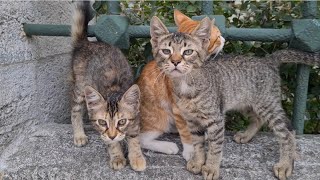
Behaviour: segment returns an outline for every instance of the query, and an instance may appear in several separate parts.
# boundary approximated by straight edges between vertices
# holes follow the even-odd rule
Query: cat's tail
[[[271,54],[270,57],[273,60],[271,61],[276,61],[280,64],[285,63],[289,63],[304,64],[308,65],[313,66],[317,65],[318,67],[320,64],[320,54],[319,52],[315,53],[306,52],[298,50],[290,49],[286,49],[282,50],[279,50]]]
[[[79,1],[75,3],[75,7],[73,12],[72,19],[71,33],[73,44],[75,45],[79,43],[84,41],[88,41],[87,38],[87,33],[88,23],[90,20],[90,1]]]

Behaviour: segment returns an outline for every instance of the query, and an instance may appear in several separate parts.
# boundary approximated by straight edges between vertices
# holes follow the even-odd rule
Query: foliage
[[[226,18],[226,27],[249,28],[289,28],[292,19],[301,18],[302,16],[301,7],[302,1],[245,1],[238,0],[234,1],[214,1],[213,12],[217,15],[224,15]],[[148,25],[152,16],[157,16],[168,26],[174,26],[173,13],[174,8],[178,9],[190,17],[197,15],[201,15],[202,1],[134,1],[126,0],[121,2],[122,13],[129,17],[131,25]],[[320,69],[315,67],[311,69],[309,88],[305,128],[305,133],[320,133]],[[257,42],[227,41],[224,48],[224,53],[248,54],[250,55],[263,56],[274,51],[288,47],[288,43],[276,42]],[[282,86],[283,94],[283,106],[289,116],[292,116],[293,103],[295,84],[295,79],[296,65],[289,64],[281,67]],[[143,39],[132,39],[130,48],[128,52],[128,56],[129,60],[134,67],[137,67],[145,62],[145,58],[148,53],[147,49],[149,40],[147,37]],[[234,113],[229,113],[228,118],[230,120],[227,124],[227,128],[231,130],[236,130],[243,129],[248,125],[248,121],[247,117]],[[98,13],[98,15],[107,13],[107,2],[103,1],[94,3],[94,7]],[[320,3],[318,5],[320,11]]]

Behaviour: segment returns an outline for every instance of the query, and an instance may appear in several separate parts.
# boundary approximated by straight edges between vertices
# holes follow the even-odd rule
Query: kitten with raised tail
[[[133,83],[134,77],[130,65],[125,57],[119,49],[111,45],[100,42],[89,42],[87,39],[87,25],[90,18],[90,5],[89,1],[76,2],[73,17],[73,21],[71,30],[73,43],[72,64],[72,69],[74,81],[73,84],[73,91],[71,117],[74,135],[74,145],[79,146],[87,145],[88,139],[85,133],[82,120],[85,107],[87,107],[89,118],[95,129],[99,132],[102,139],[107,145],[110,161],[111,168],[118,170],[122,168],[126,165],[126,161],[120,143],[126,137],[128,145],[128,159],[133,170],[142,171],[146,168],[146,162],[141,150],[138,137],[140,128],[139,114],[140,98],[140,91],[138,86]]]
[[[154,57],[157,63],[157,68],[166,74],[166,76],[172,80],[173,94],[178,108],[182,117],[186,121],[192,135],[192,139],[194,148],[194,152],[187,164],[187,169],[196,174],[201,172],[205,180],[219,179],[220,166],[222,159],[224,136],[225,113],[230,110],[235,110],[246,111],[251,117],[251,123],[245,131],[237,133],[234,137],[234,140],[239,143],[245,143],[249,141],[261,127],[265,122],[279,139],[280,147],[280,161],[273,166],[274,173],[277,178],[283,180],[288,178],[292,174],[296,148],[294,132],[290,131],[290,122],[283,109],[281,103],[281,94],[279,70],[280,64],[288,62],[308,64],[309,65],[320,65],[320,55],[292,50],[284,50],[278,51],[267,57],[263,58],[243,56],[232,56],[224,55],[213,60],[207,50],[210,45],[211,28],[212,24],[209,18],[205,18],[201,21],[200,25],[189,34],[179,33],[169,33],[165,25],[157,17],[153,17],[150,24],[151,41]],[[205,152],[205,143],[209,147]],[[207,137],[205,140],[205,133]]]
[[[191,135],[187,127],[186,121],[182,118],[174,100],[172,90],[173,90],[171,81],[157,66],[156,61],[150,61],[144,68],[137,82],[141,91],[141,105],[140,109],[141,115],[141,132],[140,136],[142,149],[143,148],[168,154],[176,154],[179,150],[177,145],[172,142],[156,140],[158,137],[165,133],[173,132],[177,130],[179,133],[183,147],[182,156],[183,154],[184,159],[189,160],[192,154],[193,150]],[[175,21],[179,32],[191,33],[200,23],[199,21],[195,21],[183,14],[179,11],[175,9],[174,14]],[[224,46],[224,40],[218,28],[212,24],[211,39],[210,45],[208,48],[208,52],[214,54],[218,54]]]

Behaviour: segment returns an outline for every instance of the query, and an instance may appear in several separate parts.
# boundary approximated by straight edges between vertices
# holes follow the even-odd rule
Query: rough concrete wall
[[[17,134],[27,128],[35,124],[53,122],[69,122],[69,83],[68,78],[70,70],[70,61],[71,39],[68,37],[37,37],[27,38],[23,36],[22,23],[57,24],[70,24],[71,10],[71,6],[70,2],[60,1],[48,1],[44,2],[34,1],[17,2],[3,1],[0,4],[0,153],[5,146],[15,139]]]

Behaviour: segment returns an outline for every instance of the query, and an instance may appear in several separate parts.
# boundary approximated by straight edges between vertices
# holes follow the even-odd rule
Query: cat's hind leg
[[[274,165],[273,169],[276,177],[281,180],[284,180],[290,176],[291,176],[293,169],[295,154],[296,147],[294,133],[290,132],[288,128],[288,124],[290,122],[281,106],[281,100],[269,100],[264,103],[264,105],[257,105],[255,108],[256,113],[262,118],[266,120],[270,129],[272,130],[279,140],[280,144],[280,158],[279,162]]]
[[[159,136],[163,134],[163,132],[157,131],[148,131],[140,134],[140,140],[141,146],[142,148],[151,150],[157,152],[159,152],[167,154],[177,154],[179,150],[178,146],[175,143],[166,141],[160,141],[155,139],[159,137]]]
[[[240,131],[235,134],[233,139],[234,139],[235,142],[242,144],[249,142],[257,132],[258,132],[265,122],[265,121],[258,116],[253,110],[252,107],[247,107],[247,108],[240,111],[243,114],[248,116],[251,122],[245,131]]]

